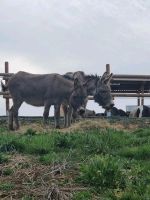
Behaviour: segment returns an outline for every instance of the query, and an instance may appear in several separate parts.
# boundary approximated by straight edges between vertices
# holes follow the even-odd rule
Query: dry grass
[[[109,128],[117,130],[134,130],[140,127],[138,123],[127,123],[127,124],[122,121],[118,121],[111,123],[106,119],[83,119],[79,121],[78,122],[72,123],[72,125],[71,126],[67,128],[63,128],[63,124],[61,129],[55,129],[54,126],[50,125],[45,126],[41,123],[36,123],[36,122],[28,124],[24,124],[20,126],[20,129],[15,133],[26,133],[24,132],[28,131],[26,130],[31,128],[32,130],[36,131],[37,135],[39,133],[45,133],[54,131],[58,131],[63,133],[66,132],[83,131],[85,131],[93,129],[107,129]]]
[[[63,131],[66,132],[82,131],[84,131],[94,129],[104,129],[109,128],[111,127],[110,123],[106,120],[102,119],[85,119],[84,121],[84,119],[80,121],[72,124],[69,128],[64,128]]]

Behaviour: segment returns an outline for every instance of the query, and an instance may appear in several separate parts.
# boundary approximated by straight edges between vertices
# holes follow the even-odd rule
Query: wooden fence
[[[130,75],[118,74],[114,74],[111,83],[114,88],[116,84],[116,88],[119,83],[121,87],[121,84],[130,85],[137,85],[134,83],[137,83],[141,85],[140,87],[145,86],[143,85],[147,83],[150,85],[150,75]],[[115,97],[137,97],[137,105],[143,105],[144,103],[144,97],[150,97],[150,86],[147,87],[148,91],[148,92],[143,90],[143,92],[138,92],[134,91],[133,93],[129,93],[127,87],[127,90],[113,90],[112,92],[112,96]],[[4,73],[0,73],[0,76],[5,82],[6,85],[9,79],[14,73],[9,73],[9,63],[7,62],[5,62],[4,69]],[[10,96],[9,92],[4,92],[0,91],[0,95],[2,95],[5,100],[6,104],[6,116],[8,116],[8,112],[10,107],[10,100],[11,96]],[[108,64],[106,64],[106,71],[109,75],[110,73],[110,65]],[[93,100],[93,96],[89,96],[88,98],[89,100]],[[140,98],[142,98],[141,103],[140,102]]]
[[[5,67],[4,65],[5,69],[4,73],[0,73],[0,78],[1,76],[4,81],[5,79],[5,84],[9,83],[8,82],[9,76],[10,78],[13,74],[14,73],[9,73],[9,63],[7,62],[5,62]],[[9,92],[0,92],[0,95],[3,95],[3,98],[5,98],[6,106],[6,116],[8,116],[8,114],[10,106],[10,97]]]
[[[9,79],[14,73],[9,73],[9,62],[6,61],[4,64],[4,73],[0,73],[0,77],[2,77],[2,78],[5,82],[5,84],[7,84]],[[10,96],[9,92],[5,91],[7,92],[0,91],[0,95],[2,95],[5,100],[6,104],[5,102],[6,106],[6,116],[8,116],[8,114],[10,107],[10,100],[11,96]],[[106,70],[109,74],[110,72],[110,65],[108,64],[106,64]],[[89,96],[89,100],[93,100],[93,96]]]

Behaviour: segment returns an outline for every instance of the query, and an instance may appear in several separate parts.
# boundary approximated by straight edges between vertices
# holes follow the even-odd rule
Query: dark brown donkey
[[[55,116],[55,128],[59,128],[60,109],[60,105],[65,101],[68,105],[68,122],[67,126],[70,126],[72,110],[79,110],[82,105],[87,97],[87,84],[79,81],[77,77],[74,81],[68,80],[62,76],[58,74],[43,74],[45,75],[32,74],[25,72],[20,71],[12,76],[9,80],[7,86],[10,93],[12,97],[13,102],[13,106],[10,110],[9,117],[9,128],[13,130],[13,118],[17,129],[19,128],[18,117],[18,111],[22,103],[25,102],[31,105],[36,106],[44,106],[44,111],[43,116],[45,121],[47,120],[49,113],[50,106],[54,104]]]

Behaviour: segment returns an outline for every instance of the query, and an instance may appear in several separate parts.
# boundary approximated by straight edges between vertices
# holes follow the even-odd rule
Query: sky
[[[95,74],[102,75],[105,70],[105,66],[108,62],[111,67],[111,71],[115,74],[150,74],[150,1],[148,0],[50,0],[0,0],[0,72],[4,72],[4,62],[8,60],[10,68],[10,72],[14,73],[21,70],[33,73],[58,73],[63,74],[66,72],[81,70],[88,74]],[[19,115],[42,115],[44,109],[23,104],[19,111]],[[137,101],[136,98],[115,98],[115,105],[125,110],[125,105],[136,105]],[[90,100],[87,107],[99,113],[102,109],[95,103]],[[5,114],[5,100],[0,96],[0,116]],[[150,99],[145,97],[145,104],[149,104]],[[53,115],[53,108],[50,113]]]

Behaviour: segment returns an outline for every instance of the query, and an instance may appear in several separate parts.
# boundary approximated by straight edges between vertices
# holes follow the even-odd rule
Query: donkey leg
[[[72,117],[73,109],[71,105],[69,106],[68,117],[68,122],[67,126],[69,127],[71,125]]]
[[[55,119],[55,128],[60,128],[60,105],[54,105]]]
[[[49,111],[51,106],[50,104],[46,103],[44,108],[43,119],[43,120],[45,126],[48,122]]]
[[[18,98],[17,100],[13,100],[13,114],[14,120],[16,127],[15,128],[16,130],[19,129],[18,115],[18,111],[20,107],[23,102],[24,101],[22,101]]]
[[[13,106],[12,106],[9,111],[8,122],[8,126],[9,130],[14,130],[13,125]]]
[[[64,114],[64,127],[67,127],[68,121],[68,105],[63,104],[62,106]]]

